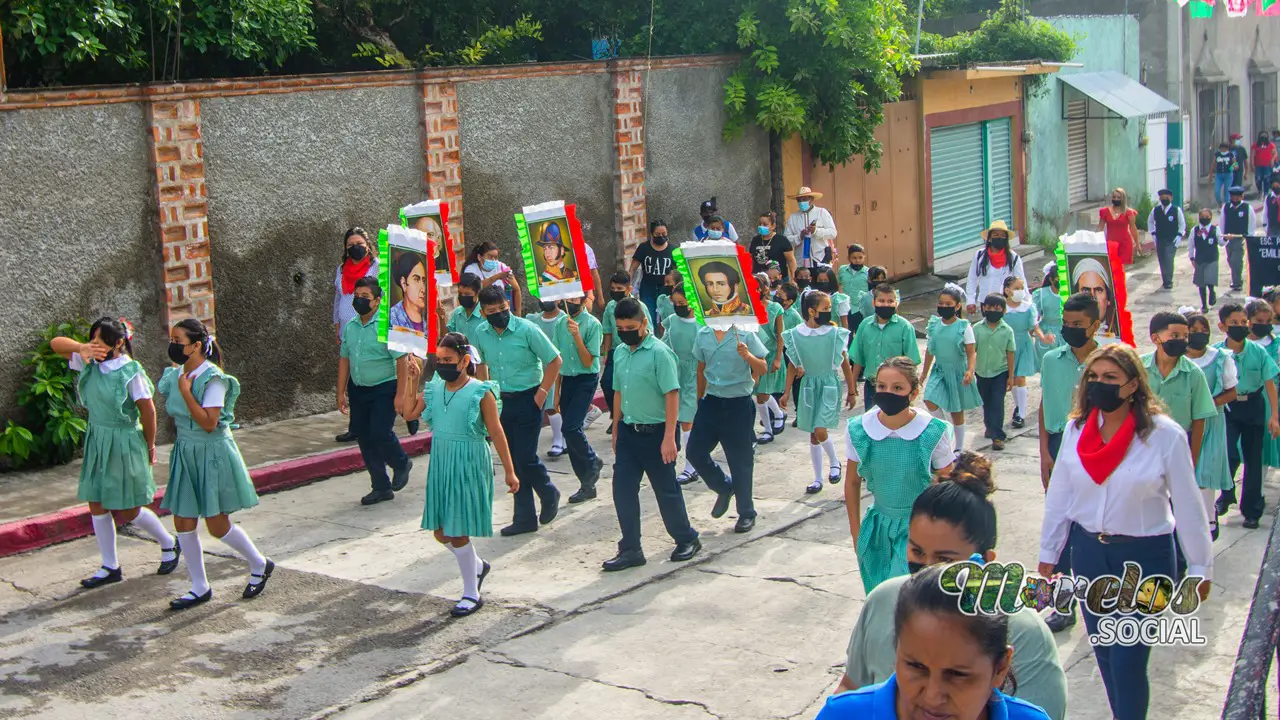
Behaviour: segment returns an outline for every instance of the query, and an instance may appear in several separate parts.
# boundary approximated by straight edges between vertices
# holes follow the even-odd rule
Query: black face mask
[[[995,250],[1005,250],[1008,246],[1008,240],[1005,238],[994,238],[990,240],[990,247]]]
[[[168,346],[168,358],[174,363],[180,365],[184,364],[188,358],[185,352],[185,345],[171,342]]]
[[[347,254],[350,259],[356,262],[362,261],[367,255],[367,249],[361,245],[355,245],[347,249]]]
[[[851,263],[851,267],[854,272],[860,272],[865,266],[862,264],[855,264]]]
[[[676,315],[682,318],[688,318],[691,314],[691,310],[690,306],[686,305],[674,305],[673,307]]]
[[[493,328],[499,330],[503,330],[507,328],[511,318],[511,314],[509,310],[502,311],[493,313],[486,316],[486,319]]]
[[[553,301],[544,301],[540,303],[540,307],[543,313],[548,313],[557,310],[557,304]]]
[[[665,246],[668,241],[668,236],[664,235],[655,235],[652,239],[653,244],[658,247]]]
[[[1112,412],[1121,407],[1125,401],[1119,394],[1121,386],[1097,381],[1087,382],[1086,397],[1090,403],[1104,412]]]
[[[473,295],[458,295],[458,303],[466,310],[472,310],[476,307],[477,301],[477,297]]]
[[[896,313],[896,307],[890,306],[876,306],[874,309],[876,316],[881,319],[888,319],[893,317]]]
[[[583,306],[583,303],[566,302],[566,306],[570,315],[575,316],[580,312]]]
[[[437,364],[435,371],[438,376],[447,383],[455,382],[461,375],[461,371],[458,364]]]
[[[908,561],[907,563],[910,574],[914,575],[914,574],[928,566],[924,564],[912,561]]]
[[[807,289],[810,285],[812,281],[805,279],[797,279],[796,282],[797,286],[802,290]]]
[[[1260,338],[1265,337],[1271,334],[1273,325],[1270,323],[1254,323],[1249,327],[1253,335]]]
[[[361,316],[368,315],[372,310],[372,300],[368,298],[356,296],[358,297],[353,298],[352,305],[356,312]]]
[[[1205,218],[1200,218],[1199,222],[1201,226],[1207,227],[1212,223],[1211,219]]]
[[[957,308],[953,306],[937,306],[937,313],[943,320],[950,319],[956,315]]]
[[[1188,341],[1185,339],[1171,339],[1161,343],[1161,347],[1166,355],[1173,358],[1179,358],[1185,355],[1188,347]]]
[[[1087,329],[1074,327],[1063,327],[1059,333],[1065,343],[1071,347],[1078,349],[1084,347],[1089,341],[1090,337]]]
[[[984,310],[983,315],[988,323],[997,323],[1002,319],[1004,312],[997,310]]]
[[[615,302],[624,299],[627,295],[625,291],[611,291],[610,296]]]
[[[1123,205],[1123,200],[1119,199],[1113,199],[1112,201],[1112,205],[1116,207],[1122,207]]]
[[[671,286],[663,285],[659,290],[659,294],[664,295],[670,295],[675,289]]]
[[[825,312],[816,312],[815,322],[819,327],[830,325],[832,320],[832,311],[827,311]]]
[[[907,396],[885,391],[877,391],[875,394],[875,405],[888,415],[896,415],[907,409],[910,405],[910,398]]]
[[[1226,329],[1226,333],[1230,339],[1236,342],[1241,342],[1245,340],[1249,334],[1250,328],[1243,326],[1231,326]]]
[[[1188,345],[1189,348],[1198,351],[1207,348],[1210,338],[1210,334],[1206,332],[1204,333],[1193,332],[1189,334]]]
[[[627,330],[617,329],[617,333],[620,340],[627,345],[633,347],[638,346],[643,340],[642,332],[639,330]]]

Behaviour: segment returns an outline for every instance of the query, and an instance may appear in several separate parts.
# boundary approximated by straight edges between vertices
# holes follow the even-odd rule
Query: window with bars
[[[1212,176],[1214,164],[1214,157],[1219,143],[1228,141],[1229,133],[1225,105],[1225,85],[1221,84],[1199,86],[1197,93],[1197,141],[1196,164],[1198,177],[1206,179]]]
[[[1251,98],[1250,102],[1253,132],[1252,137],[1256,137],[1262,133],[1277,129],[1280,125],[1277,121],[1277,77],[1276,72],[1251,76]]]

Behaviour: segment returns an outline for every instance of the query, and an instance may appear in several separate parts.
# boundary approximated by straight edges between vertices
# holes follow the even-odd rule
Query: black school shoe
[[[392,491],[400,491],[406,486],[409,480],[409,476],[414,464],[412,459],[408,459],[403,469],[394,472],[391,484]]]
[[[361,499],[362,506],[369,506],[394,499],[394,491],[389,490],[374,490]]]
[[[262,579],[256,582],[251,580],[247,585],[241,596],[246,599],[251,599],[256,597],[264,591],[268,581],[274,571],[275,565],[273,561],[268,558],[264,569],[260,575],[251,573],[250,578],[259,577]]]
[[[419,432],[420,428],[420,422],[421,421],[417,420],[406,421],[407,430],[410,436],[414,436]]]
[[[1051,612],[1049,616],[1045,621],[1049,629],[1054,633],[1058,633],[1073,627],[1077,622],[1077,614],[1074,608],[1068,614],[1061,613],[1055,610]]]
[[[1242,527],[1246,529],[1258,529],[1260,525],[1260,520],[1257,518],[1245,518],[1242,523]]]
[[[1022,429],[1025,425],[1025,421],[1017,411],[1015,410],[1011,420],[1011,427],[1015,429]]]
[[[200,596],[196,596],[190,591],[183,595],[170,601],[169,606],[171,610],[180,611],[208,602],[212,596],[212,589]]]
[[[604,572],[615,572],[637,567],[643,566],[648,562],[642,552],[619,552],[616,556],[606,561],[601,565]]]
[[[355,433],[348,431],[335,436],[335,441],[339,443],[347,443],[354,442],[358,439]]]
[[[539,516],[539,523],[542,525],[548,525],[557,517],[561,495],[560,491],[552,486],[552,494],[549,500],[545,498],[541,499],[541,508]]]
[[[173,548],[166,551],[175,553],[173,559],[168,561],[162,560],[156,572],[157,575],[167,575],[172,573],[178,566],[181,555],[181,546],[175,540],[175,544]]]
[[[92,576],[80,581],[81,588],[92,589],[106,585],[121,582],[123,578],[121,568],[111,569],[104,566],[101,568],[106,571],[107,575],[102,577]]]

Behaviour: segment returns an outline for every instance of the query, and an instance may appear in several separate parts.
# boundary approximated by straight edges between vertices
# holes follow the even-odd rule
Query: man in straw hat
[[[1187,228],[1185,217],[1182,208],[1172,203],[1173,193],[1167,189],[1161,189],[1158,194],[1159,202],[1152,210],[1147,220],[1148,231],[1156,240],[1156,251],[1165,290],[1171,290],[1173,286],[1174,261],[1177,248],[1186,236]]]
[[[832,245],[837,235],[835,223],[829,211],[815,205],[814,201],[823,198],[823,193],[813,191],[810,187],[802,186],[795,194],[788,197],[797,201],[799,209],[788,217],[784,234],[796,250],[799,267],[813,267],[818,264],[831,265],[834,256]]]

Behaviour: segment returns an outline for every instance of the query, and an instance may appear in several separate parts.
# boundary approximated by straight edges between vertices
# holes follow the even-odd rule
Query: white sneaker
[[[596,420],[604,414],[602,410],[593,404],[589,409],[583,423],[584,428],[588,427]]]

